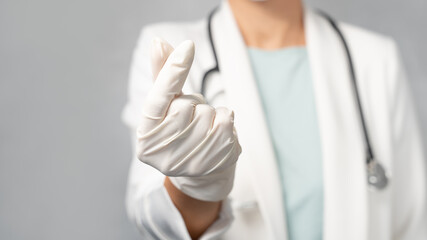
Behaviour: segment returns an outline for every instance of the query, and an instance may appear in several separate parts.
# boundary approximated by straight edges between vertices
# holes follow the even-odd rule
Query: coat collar
[[[305,26],[307,47],[311,68],[322,147],[322,154],[324,182],[324,239],[367,239],[367,192],[364,149],[359,118],[354,99],[354,95],[349,77],[347,64],[341,42],[334,31],[326,20],[310,9],[305,8]],[[235,111],[235,124],[243,150],[239,161],[250,161],[252,174],[252,182],[267,229],[273,239],[287,239],[285,212],[278,168],[261,101],[251,67],[244,42],[227,1],[224,1],[213,20],[212,27],[213,39],[217,52],[222,82],[224,86],[228,106]]]

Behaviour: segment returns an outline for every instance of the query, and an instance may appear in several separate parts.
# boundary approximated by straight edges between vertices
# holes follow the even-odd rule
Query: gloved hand
[[[241,151],[234,126],[234,113],[226,108],[214,108],[206,104],[202,95],[184,95],[181,90],[185,82],[192,64],[195,52],[194,43],[188,40],[180,44],[175,50],[163,40],[155,39],[151,47],[151,56],[153,75],[155,82],[145,101],[141,123],[137,131],[137,155],[141,161],[157,169],[165,175],[170,177],[171,182],[184,193],[196,199],[207,201],[217,201],[225,199],[231,190],[233,185],[236,162]]]

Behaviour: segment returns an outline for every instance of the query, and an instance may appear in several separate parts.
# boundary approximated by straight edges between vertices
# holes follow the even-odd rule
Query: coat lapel
[[[311,67],[322,146],[324,185],[324,239],[367,239],[367,190],[364,145],[359,113],[356,107],[355,97],[349,74],[348,64],[342,43],[337,34],[326,20],[312,10],[306,9],[305,16],[306,38]]]
[[[260,209],[266,222],[267,231],[272,234],[271,239],[286,239],[286,229],[280,180],[274,152],[265,120],[262,106],[247,54],[247,50],[230,8],[227,2],[223,2],[219,11],[213,21],[213,36],[219,60],[219,65],[221,72],[221,77],[225,90],[228,105],[235,113],[235,124],[241,145],[243,150],[239,161],[250,161],[252,181]]]

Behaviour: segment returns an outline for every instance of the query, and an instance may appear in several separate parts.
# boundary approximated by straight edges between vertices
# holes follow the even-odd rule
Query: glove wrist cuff
[[[217,173],[213,173],[205,176],[195,177],[169,177],[169,178],[174,186],[187,195],[193,198],[204,201],[214,201],[212,202],[220,201],[226,199],[228,195],[231,191],[233,186],[235,169],[235,164],[221,172]]]

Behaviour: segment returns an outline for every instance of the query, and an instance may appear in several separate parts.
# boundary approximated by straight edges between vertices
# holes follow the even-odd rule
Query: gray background
[[[191,20],[205,16],[209,10],[220,1],[214,0],[156,0],[152,1],[132,0],[75,0],[71,1],[49,0],[0,0],[0,239],[138,239],[138,233],[126,219],[123,202],[127,172],[131,156],[130,143],[127,129],[121,124],[120,113],[126,99],[127,78],[131,54],[141,27],[147,23],[168,20]],[[319,6],[338,18],[394,37],[400,45],[413,87],[424,130],[426,136],[427,110],[423,103],[427,90],[426,75],[427,45],[427,2],[423,0],[311,0],[314,6]]]

